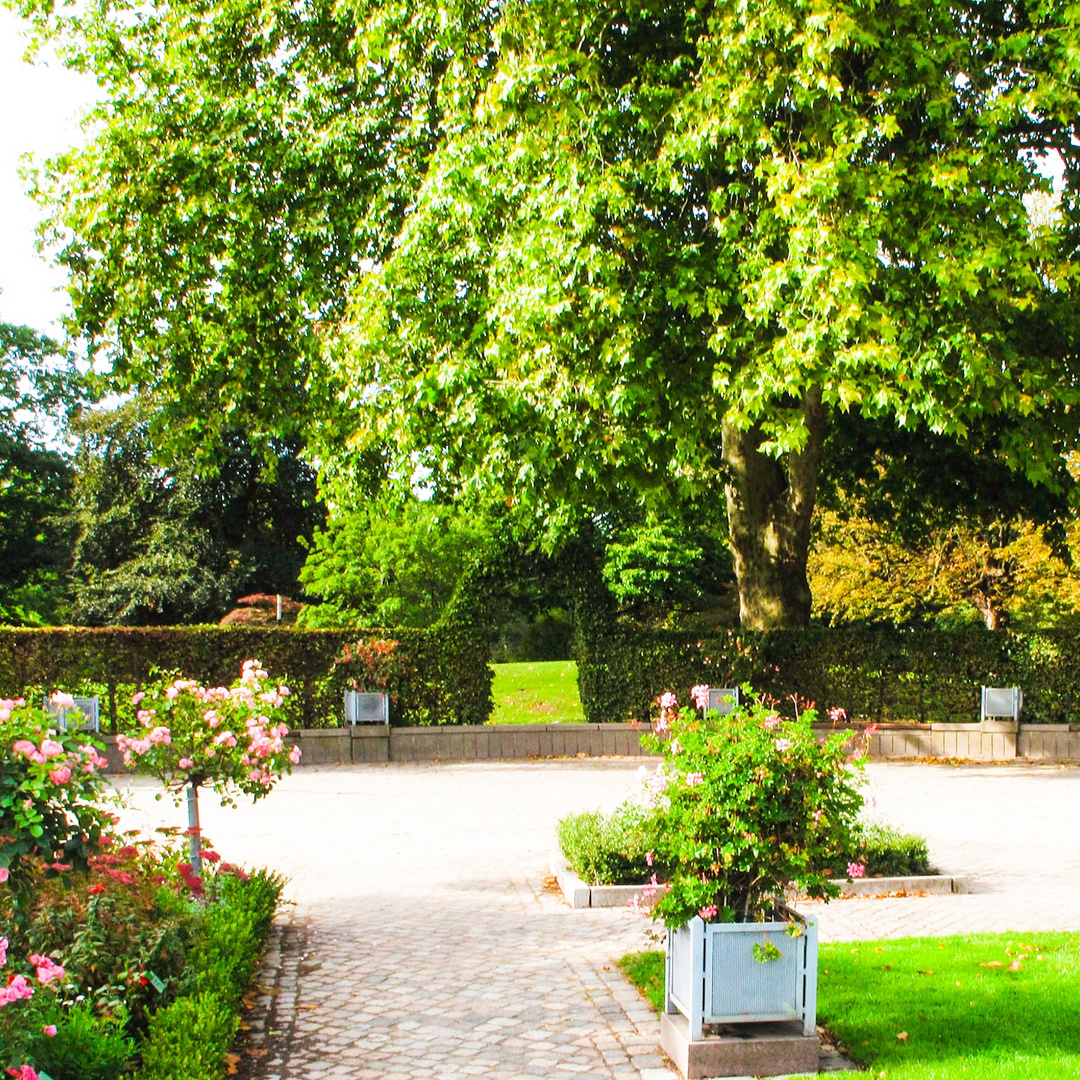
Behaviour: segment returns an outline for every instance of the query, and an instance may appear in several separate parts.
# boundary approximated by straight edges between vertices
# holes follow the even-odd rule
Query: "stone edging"
[[[833,883],[841,887],[841,898],[963,894],[966,890],[964,879],[945,875],[877,877],[857,879],[834,879]],[[642,885],[589,886],[568,865],[560,850],[556,848],[551,851],[549,863],[551,873],[556,879],[570,907],[576,909],[627,906],[634,897],[640,897]],[[659,886],[656,898],[641,898],[641,906],[648,907],[666,890],[666,886]]]

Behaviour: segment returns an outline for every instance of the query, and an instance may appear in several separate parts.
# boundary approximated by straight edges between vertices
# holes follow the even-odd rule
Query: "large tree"
[[[805,624],[811,612],[805,557],[827,430],[849,412],[962,440],[985,417],[1005,418],[988,453],[1036,483],[1056,483],[1076,416],[1074,271],[1078,30],[1070,8],[1045,3],[770,3],[506,5],[497,26],[497,69],[471,115],[440,143],[392,253],[357,284],[354,323],[339,355],[361,446],[389,437],[399,459],[425,464],[435,485],[495,483],[544,506],[595,505],[602,493],[627,484],[683,498],[724,492],[744,625],[763,628]],[[1064,158],[1066,187],[1059,220],[1034,229],[1023,200],[1048,186],[1033,159],[1053,148]]]
[[[360,462],[411,477],[420,467],[437,493],[484,492],[546,516],[552,537],[628,498],[663,507],[710,499],[728,520],[746,625],[801,625],[810,615],[805,556],[825,439],[850,413],[961,439],[985,416],[1003,419],[987,452],[1036,483],[1055,483],[1062,448],[1074,435],[1076,174],[1077,20],[1068,4],[931,1],[923,4],[774,0],[746,3],[428,3],[407,10],[381,1],[125,4],[73,9],[23,0],[43,31],[66,38],[70,60],[96,69],[107,93],[89,149],[55,163],[42,190],[54,198],[53,234],[75,279],[76,325],[109,356],[116,379],[164,391],[171,435],[198,446],[242,415],[261,431],[285,431],[314,416],[319,457],[343,498]],[[1048,188],[1035,159],[1052,150],[1065,162],[1061,214],[1033,229],[1023,200]],[[345,333],[337,325],[350,291],[353,315]]]

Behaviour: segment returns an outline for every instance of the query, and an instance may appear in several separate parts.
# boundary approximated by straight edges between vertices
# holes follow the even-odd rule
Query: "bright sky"
[[[40,216],[39,208],[24,192],[29,184],[18,176],[22,156],[28,153],[40,158],[57,153],[81,140],[77,117],[94,99],[96,84],[92,78],[79,76],[55,63],[30,66],[21,60],[25,48],[20,19],[4,7],[0,7],[0,320],[60,336],[59,318],[68,306],[66,296],[62,291],[67,278],[59,269],[51,268],[35,249],[35,226]]]

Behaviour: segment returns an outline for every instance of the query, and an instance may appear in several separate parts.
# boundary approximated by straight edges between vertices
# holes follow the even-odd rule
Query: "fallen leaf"
[[[934,974],[933,970],[921,970],[917,972],[922,975],[928,976],[932,976]]]
[[[1040,954],[1036,955],[1036,960],[1038,961],[1042,961],[1044,960],[1044,956],[1043,954]]]
[[[991,962],[981,963],[979,967],[999,967],[1003,966],[1001,961],[993,961]]]
[[[1021,969],[1021,964],[1019,960],[1015,960],[1008,965],[1008,970],[1013,971],[1017,971]]]
[[[225,1055],[225,1062],[227,1066],[227,1075],[236,1075],[238,1071],[237,1066],[240,1060],[239,1055],[229,1053]]]
[[[883,947],[878,947],[873,950],[877,953],[881,953],[885,951]]]
[[[244,1051],[248,1056],[254,1059],[259,1059],[267,1055],[267,1050],[260,1048],[248,1048]]]
[[[883,971],[887,971],[891,970],[891,965],[887,964],[883,965],[882,964],[881,970]]]
[[[905,1042],[908,1040],[908,1033],[905,1031],[897,1034],[896,1037],[898,1041]]]
[[[300,1010],[309,1011],[314,1011],[319,1007],[316,1005],[301,1005],[296,1007]]]

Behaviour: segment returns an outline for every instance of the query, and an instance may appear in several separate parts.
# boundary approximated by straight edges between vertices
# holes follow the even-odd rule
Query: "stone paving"
[[[260,1000],[252,1015],[252,1047],[261,1057],[243,1066],[251,1080],[299,1080],[347,1077],[359,1080],[453,1080],[466,1077],[631,1080],[674,1080],[675,1074],[657,1049],[659,1024],[614,963],[624,952],[657,946],[653,926],[619,909],[571,912],[544,881],[557,818],[575,809],[611,809],[636,786],[637,761],[581,761],[301,768],[262,803],[225,811],[203,796],[203,827],[227,859],[276,868],[289,877],[288,906],[268,950]],[[819,915],[824,940],[997,930],[1080,929],[1080,852],[1073,835],[1080,808],[1080,768],[1018,766],[871,765],[871,796],[884,819],[929,837],[932,857],[942,870],[968,878],[970,895],[844,901],[808,907]],[[142,779],[121,782],[133,799],[124,824],[145,829],[183,822],[183,811],[153,799],[155,785]]]

